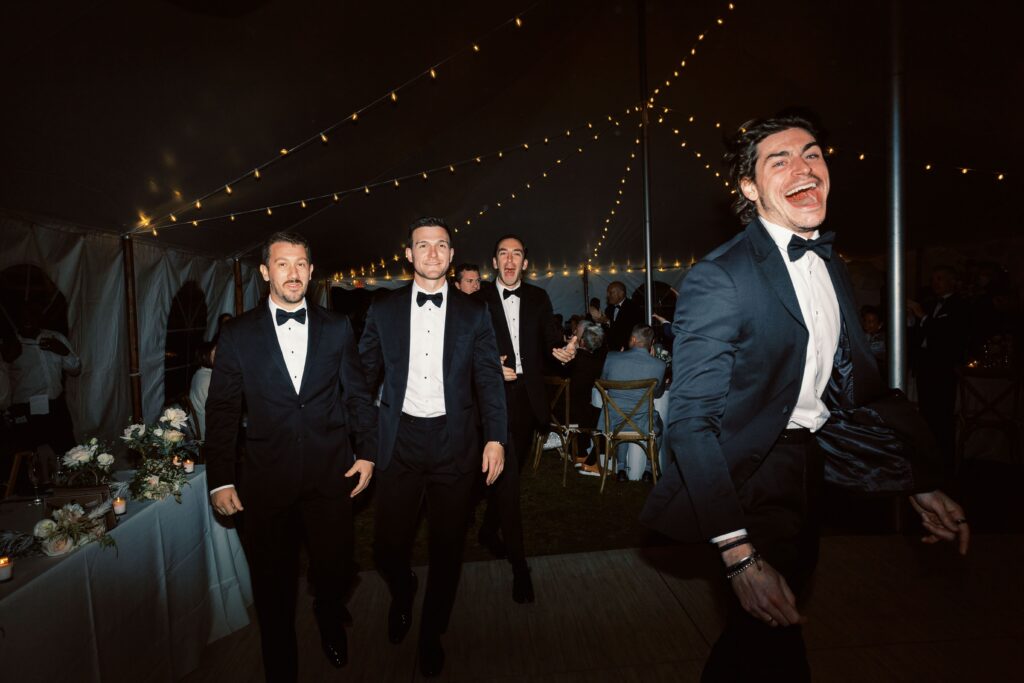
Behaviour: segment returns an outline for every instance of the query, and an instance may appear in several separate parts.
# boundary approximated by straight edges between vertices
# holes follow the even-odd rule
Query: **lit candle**
[[[184,469],[185,473],[190,473],[194,472],[194,462],[187,458],[184,462]]]
[[[119,497],[114,499],[113,508],[115,515],[121,515],[125,514],[126,510],[126,498]]]
[[[178,456],[174,456],[172,460],[173,465],[176,466],[180,466],[181,462],[179,457]]]
[[[0,582],[7,581],[12,578],[14,562],[9,556],[0,557]]]

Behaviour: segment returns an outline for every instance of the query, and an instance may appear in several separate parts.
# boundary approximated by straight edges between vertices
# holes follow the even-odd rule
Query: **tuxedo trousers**
[[[378,569],[389,587],[393,600],[402,605],[411,605],[413,598],[411,555],[422,508],[425,502],[428,527],[429,571],[421,618],[421,638],[443,634],[447,628],[459,581],[464,541],[477,471],[460,472],[457,467],[457,454],[449,449],[446,417],[420,418],[403,414],[400,419],[395,449],[388,467],[376,474],[375,552]]]
[[[244,510],[239,516],[239,527],[250,569],[255,607],[258,619],[266,680],[271,683],[296,681],[298,669],[297,643],[294,625],[298,583],[300,545],[305,545],[309,560],[307,580],[314,597],[314,611],[322,632],[343,628],[342,623],[350,619],[345,605],[352,579],[354,536],[350,484],[337,496],[325,496],[309,483],[298,496],[288,501],[258,501],[246,499],[244,485],[238,491]]]
[[[524,380],[520,378],[513,382],[507,382],[505,386],[508,414],[509,436],[506,446],[504,468],[499,478],[487,491],[488,502],[481,528],[481,534],[495,534],[500,527],[509,562],[516,568],[526,568],[526,559],[520,497],[520,482],[523,465],[530,457],[536,423]]]
[[[750,541],[768,564],[781,574],[798,600],[806,591],[818,559],[820,501],[823,484],[823,456],[812,434],[806,430],[786,430],[766,456],[757,470],[738,490]],[[810,681],[810,673],[800,625],[774,628],[750,615],[740,604],[732,588],[728,584],[728,612],[726,626],[713,647],[702,674],[702,682],[753,680]],[[746,571],[757,571],[755,566]]]

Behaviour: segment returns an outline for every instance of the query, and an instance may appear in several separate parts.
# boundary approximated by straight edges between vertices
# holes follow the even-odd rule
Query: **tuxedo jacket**
[[[482,458],[478,430],[482,428],[484,441],[507,442],[507,422],[503,380],[495,338],[486,307],[480,302],[452,287],[448,287],[442,366],[449,450],[454,454],[457,468],[464,473],[479,470]],[[375,390],[380,389],[380,396],[377,469],[385,470],[391,462],[406,393],[410,359],[412,288],[411,284],[378,295],[370,307],[359,349],[368,385]]]
[[[307,302],[308,339],[306,361],[298,394],[288,373],[268,303],[264,298],[255,308],[227,322],[221,332],[206,405],[207,436],[203,447],[210,490],[229,484],[237,485],[243,504],[286,504],[312,483],[325,495],[339,495],[350,482],[343,477],[356,457],[372,461],[376,459],[376,415],[359,361],[353,330],[347,318]],[[236,440],[244,397],[247,412],[246,455],[240,482],[236,480]],[[356,445],[353,453],[350,436]]]
[[[606,307],[605,314],[608,318],[606,341],[610,351],[615,352],[628,349],[629,341],[634,327],[644,321],[643,311],[636,301],[627,298],[620,304],[618,316],[612,321],[613,312],[615,307],[610,305]]]
[[[545,391],[544,376],[544,365],[552,350],[564,346],[560,331],[554,321],[554,316],[549,296],[545,290],[522,281],[519,288],[520,298],[519,332],[520,358],[523,369],[523,377],[532,413],[537,424],[547,424],[551,415]],[[514,370],[516,366],[516,357],[502,301],[502,294],[498,287],[479,290],[473,295],[486,303],[496,336],[500,356],[505,356],[504,365]]]
[[[650,526],[679,540],[706,540],[747,526],[737,491],[760,466],[771,467],[770,449],[787,425],[799,394],[809,337],[790,276],[779,249],[757,218],[744,231],[696,264],[681,284],[674,320],[673,382],[670,391],[669,438],[675,458],[650,496],[640,519]],[[881,397],[885,391],[861,328],[850,281],[840,257],[825,261],[839,303],[842,325],[833,374],[823,398],[830,410],[850,410]]]
[[[927,310],[929,315],[911,329],[910,339],[912,360],[918,373],[934,371],[935,367],[944,368],[948,371],[966,361],[969,333],[971,329],[971,318],[967,303],[958,295],[954,293],[937,305],[934,301]]]

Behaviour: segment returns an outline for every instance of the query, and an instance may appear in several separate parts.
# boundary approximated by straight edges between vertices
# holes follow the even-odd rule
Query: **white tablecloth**
[[[236,531],[224,528],[213,517],[208,503],[205,472],[200,466],[178,505],[172,497],[159,502],[129,501],[128,512],[112,532],[117,548],[92,544],[62,558],[29,558],[16,560],[13,580],[0,585],[0,671],[17,681],[176,681],[198,666],[204,645],[248,625],[247,607],[253,602],[248,568]],[[25,512],[6,504],[0,512],[0,528],[9,528],[10,521]]]

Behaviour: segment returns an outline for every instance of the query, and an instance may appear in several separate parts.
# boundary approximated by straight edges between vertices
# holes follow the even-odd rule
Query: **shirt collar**
[[[429,292],[421,287],[414,281],[412,283],[412,295],[415,299],[417,292],[422,292],[429,295],[440,292],[443,296],[442,301],[447,300],[448,290],[448,283],[446,278],[441,287],[434,292]]]
[[[505,286],[499,277],[495,281],[496,286],[501,293],[506,290],[511,291],[517,291],[522,285],[522,280],[514,287],[510,288]]]
[[[772,239],[783,253],[787,253],[789,244],[793,236],[798,234],[789,229],[770,222],[759,215],[759,219],[764,226]],[[805,239],[816,239],[819,235],[819,230],[814,230],[810,238],[806,238],[801,235],[797,236]]]
[[[276,311],[280,309],[281,310],[286,310],[275,304],[270,296],[267,298],[270,310],[272,316],[276,316]],[[306,301],[304,297],[303,298],[299,305],[293,310],[296,311],[300,310],[306,307]],[[288,312],[293,312],[291,311],[285,311]]]

